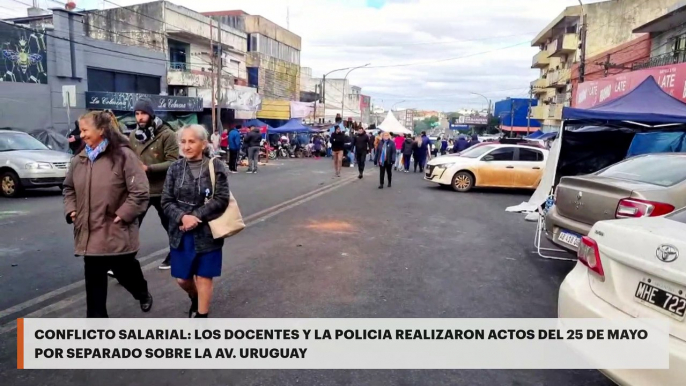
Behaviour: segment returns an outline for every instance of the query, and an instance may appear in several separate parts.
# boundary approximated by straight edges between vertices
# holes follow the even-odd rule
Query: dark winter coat
[[[262,137],[260,133],[259,134],[259,129],[256,129],[251,131],[245,136],[244,141],[245,145],[247,148],[254,147],[259,147],[261,143],[262,139]]]
[[[169,218],[169,226],[168,231],[171,248],[179,248],[184,233],[178,228],[182,223],[181,219],[185,215],[192,215],[203,221],[192,231],[194,238],[196,253],[204,253],[223,248],[224,239],[214,239],[208,223],[219,217],[225,212],[229,202],[229,191],[228,174],[225,163],[216,158],[212,160],[206,157],[198,179],[194,178],[185,159],[181,159],[172,164],[168,171],[161,200],[164,213]],[[216,189],[212,198],[212,186],[208,162],[214,162],[216,181]],[[206,197],[210,201],[205,202]]]
[[[141,162],[147,166],[147,177],[149,181],[151,197],[157,197],[161,196],[164,183],[167,172],[171,164],[179,158],[179,148],[176,134],[171,127],[167,123],[160,121],[154,121],[157,126],[154,131],[154,137],[144,142],[140,142],[135,136],[135,129],[131,133],[129,139],[131,147],[139,158]]]
[[[463,137],[459,137],[459,139],[455,142],[453,150],[454,153],[458,153],[463,151],[469,147],[469,142]]]
[[[403,143],[401,151],[404,156],[411,156],[413,152],[413,145],[414,141],[410,138],[406,138],[404,142]]]
[[[334,132],[331,136],[331,139],[332,151],[342,151],[345,149],[345,145],[348,140],[343,132],[339,132],[339,133]]]
[[[74,223],[75,256],[108,256],[129,254],[139,250],[139,225],[137,219],[148,207],[149,195],[149,187],[148,180],[135,153],[126,146],[121,151],[121,157],[109,154],[113,149],[107,148],[92,162],[88,159],[85,149],[73,157],[64,182],[64,208],[67,222],[72,224],[71,213],[76,212]],[[117,216],[122,220],[117,223],[113,222]]]
[[[386,146],[385,161],[386,164],[394,164],[396,161],[396,149],[395,144],[393,140],[385,141],[381,140],[378,145],[374,160],[375,165],[379,165],[380,158],[383,151],[383,147]]]
[[[352,147],[356,154],[367,154],[370,150],[370,143],[368,135],[366,133],[360,134],[362,135],[355,134],[352,140]]]

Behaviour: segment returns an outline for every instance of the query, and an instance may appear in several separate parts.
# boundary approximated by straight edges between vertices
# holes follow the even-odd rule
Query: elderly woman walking
[[[149,312],[153,303],[139,263],[135,257],[139,249],[139,231],[138,218],[147,208],[149,197],[149,186],[147,178],[136,155],[114,125],[110,114],[106,112],[89,112],[79,118],[80,137],[85,147],[73,157],[64,184],[64,201],[66,222],[74,225],[75,255],[84,256],[87,314],[89,318],[108,317],[106,306],[108,282],[107,271],[111,269],[120,283],[139,301],[142,311]]]
[[[213,278],[221,275],[223,238],[214,239],[208,222],[220,217],[227,209],[230,197],[227,171],[224,163],[217,159],[209,157],[208,133],[202,125],[188,125],[180,129],[177,133],[182,158],[172,164],[167,174],[162,195],[162,208],[170,220],[169,233],[171,257],[171,275],[176,278],[179,285],[188,295],[191,301],[188,317],[207,318],[213,291]],[[210,162],[214,168],[215,182],[213,187],[210,168]]]

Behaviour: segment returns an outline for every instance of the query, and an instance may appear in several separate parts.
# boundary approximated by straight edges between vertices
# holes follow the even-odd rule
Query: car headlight
[[[448,163],[444,164],[440,164],[435,167],[437,167],[446,169],[451,167],[456,164],[454,163]]]
[[[32,163],[27,163],[25,166],[26,169],[33,170],[37,170],[52,169],[52,165],[50,163],[42,162],[30,162]]]

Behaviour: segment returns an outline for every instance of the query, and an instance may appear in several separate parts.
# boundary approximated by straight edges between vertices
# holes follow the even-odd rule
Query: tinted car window
[[[473,158],[477,158],[494,148],[494,146],[490,146],[486,145],[485,146],[481,146],[466,150],[459,155],[462,157]]]
[[[524,161],[539,162],[543,160],[543,155],[540,151],[528,149],[520,148],[519,151],[519,161]]]
[[[487,155],[493,157],[494,162],[495,161],[510,161],[514,160],[514,158],[515,148],[511,147],[503,147],[505,148],[500,148],[495,150]]]
[[[662,186],[671,186],[686,180],[686,156],[644,156],[630,159],[611,166],[597,174],[600,176],[646,183]]]

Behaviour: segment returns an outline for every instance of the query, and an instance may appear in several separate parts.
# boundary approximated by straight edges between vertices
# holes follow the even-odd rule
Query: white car
[[[51,150],[42,143],[28,134],[22,132],[7,130],[0,130],[0,194],[6,197],[16,197],[23,189],[61,186],[66,176],[71,158],[71,154]]]
[[[466,192],[475,187],[517,188],[536,189],[542,177],[548,155],[548,150],[524,145],[494,144],[477,145],[460,153],[437,157],[428,162],[424,179],[431,182],[446,186],[452,186],[457,192]]]
[[[606,318],[611,319],[634,318],[656,318],[670,321],[669,370],[599,370],[621,385],[686,385],[686,327],[684,320],[686,309],[686,255],[680,256],[686,252],[686,208],[663,217],[599,221],[594,225],[589,235],[583,237],[578,253],[578,263],[561,284],[558,301],[558,317],[563,318]]]

